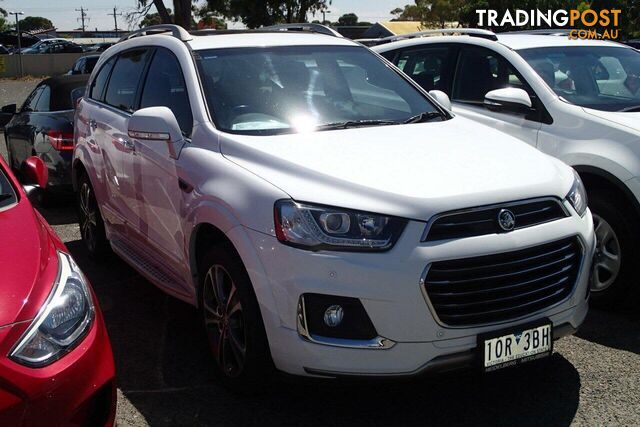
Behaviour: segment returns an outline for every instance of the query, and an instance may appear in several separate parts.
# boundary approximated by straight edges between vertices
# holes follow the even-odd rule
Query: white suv
[[[549,355],[554,339],[570,333],[580,325],[587,313],[589,273],[596,240],[581,181],[570,167],[504,134],[449,113],[383,59],[360,44],[338,37],[307,32],[274,31],[190,34],[174,26],[141,30],[103,53],[75,118],[74,182],[78,198],[82,236],[90,253],[97,257],[111,248],[159,288],[199,308],[222,380],[230,386],[250,387],[273,367],[290,374],[313,376],[405,376],[466,366],[477,362],[486,371]]]
[[[373,49],[390,60],[426,90],[439,90],[449,96],[455,113],[507,133],[576,168],[585,184],[594,218],[598,243],[592,285],[594,302],[610,306],[624,302],[636,290],[640,296],[640,288],[633,289],[640,271],[640,202],[640,52],[628,46],[612,42],[592,40],[570,40],[564,32],[552,31],[553,35],[518,33],[495,34],[483,30],[459,29],[471,36],[418,37],[379,45]]]

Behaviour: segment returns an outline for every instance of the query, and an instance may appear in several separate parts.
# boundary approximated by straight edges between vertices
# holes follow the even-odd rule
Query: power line
[[[80,12],[80,18],[77,19],[81,21],[81,23],[82,31],[85,32],[85,19],[87,22],[91,20],[90,19],[86,13],[88,11],[81,6],[80,9],[76,9],[74,10]]]
[[[117,7],[114,6],[113,11],[112,13],[106,14],[113,16],[114,20],[115,28],[115,32],[117,36],[118,31],[117,16],[121,16],[124,14],[120,13],[117,13]]]

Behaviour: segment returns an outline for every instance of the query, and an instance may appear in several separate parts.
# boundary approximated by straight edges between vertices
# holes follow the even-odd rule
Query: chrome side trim
[[[297,311],[297,328],[299,335],[305,340],[317,344],[336,347],[359,349],[367,349],[382,350],[391,348],[397,343],[392,340],[378,336],[370,340],[354,340],[319,336],[311,334],[307,327],[306,314],[304,300],[304,295],[300,295]]]
[[[547,201],[554,201],[560,206],[566,217],[571,217],[570,213],[560,199],[556,197],[550,196],[548,197],[542,197],[510,202],[500,203],[456,210],[440,213],[435,215],[429,219],[420,240],[422,242],[426,242],[431,228],[434,222],[444,217],[461,214],[493,209],[502,207],[505,208],[526,204]],[[544,224],[544,222],[524,227],[517,227],[512,231]],[[524,215],[530,215],[533,212],[529,212]]]

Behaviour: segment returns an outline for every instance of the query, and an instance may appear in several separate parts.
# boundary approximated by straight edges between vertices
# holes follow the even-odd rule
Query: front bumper
[[[112,426],[115,422],[116,397],[115,368],[111,347],[100,309],[96,309],[96,318],[87,336],[70,352],[52,364],[42,368],[27,368],[5,357],[11,347],[27,328],[29,322],[23,323],[0,329],[1,350],[5,356],[0,360],[0,425],[81,425]]]
[[[570,207],[571,217],[507,233],[436,242],[419,242],[425,223],[411,220],[394,249],[384,253],[311,252],[284,246],[273,237],[250,229],[237,227],[229,233],[238,248],[248,270],[260,304],[273,359],[278,369],[294,375],[309,375],[408,376],[418,374],[448,355],[456,359],[475,348],[478,334],[506,328],[545,317],[551,319],[556,330],[578,329],[588,310],[587,291],[595,239],[590,211],[582,219]],[[583,247],[583,260],[573,292],[568,298],[548,308],[510,321],[474,327],[450,327],[438,323],[421,290],[420,278],[426,266],[433,262],[513,251],[577,236]],[[360,300],[380,337],[391,341],[393,345],[353,348],[309,341],[300,334],[298,322],[298,301],[306,293],[354,297]],[[254,255],[258,260],[247,259]]]

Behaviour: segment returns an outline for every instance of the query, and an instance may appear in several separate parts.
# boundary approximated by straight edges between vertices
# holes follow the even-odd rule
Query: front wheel
[[[613,308],[622,304],[632,289],[634,279],[640,271],[636,257],[639,252],[638,242],[636,238],[638,231],[636,223],[627,206],[609,193],[599,191],[589,194],[590,209],[592,210],[596,237],[596,250],[593,263],[591,286],[592,303],[597,306]]]
[[[245,393],[253,393],[260,392],[271,377],[273,369],[268,344],[258,303],[247,273],[241,261],[233,250],[225,246],[217,246],[208,251],[203,258],[200,268],[201,276],[199,297],[201,314],[218,376],[223,384],[232,390]]]

